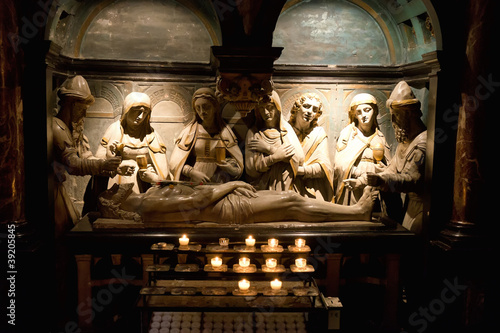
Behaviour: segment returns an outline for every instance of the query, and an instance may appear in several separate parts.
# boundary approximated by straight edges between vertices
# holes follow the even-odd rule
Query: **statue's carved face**
[[[407,132],[409,128],[409,121],[408,117],[402,114],[398,113],[391,112],[391,115],[392,125],[394,129],[395,135],[397,142],[402,143],[408,142],[408,136]]]
[[[209,124],[213,122],[215,114],[215,107],[212,101],[206,98],[201,97],[203,98],[199,98],[195,101],[194,106],[196,112],[203,123],[209,123]]]
[[[371,128],[374,120],[374,111],[373,107],[369,104],[362,104],[358,105],[355,111],[355,115],[358,121],[358,126],[369,129]]]
[[[299,109],[298,112],[297,116],[296,121],[298,121],[306,123],[311,123],[318,115],[319,110],[320,112],[320,101],[316,99],[312,98],[306,98]]]
[[[73,103],[72,110],[72,120],[73,122],[77,122],[81,119],[85,117],[86,117],[86,113],[88,108],[90,104],[89,103],[78,100],[77,100]]]
[[[258,112],[259,112],[261,117],[265,123],[267,127],[271,127],[275,125],[276,125],[276,121],[278,113],[278,111],[275,105],[275,104],[270,102],[264,105],[259,106],[258,108]]]
[[[128,128],[138,128],[142,126],[148,117],[147,117],[150,112],[150,109],[144,106],[134,106],[128,111],[127,116],[127,124]]]

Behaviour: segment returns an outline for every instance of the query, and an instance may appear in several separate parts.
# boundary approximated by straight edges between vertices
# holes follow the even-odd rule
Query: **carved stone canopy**
[[[217,93],[235,107],[243,117],[255,108],[260,99],[266,95],[270,95],[273,89],[272,77],[274,61],[279,58],[282,48],[276,47],[241,48],[214,46],[212,48],[212,65],[216,67],[218,75],[216,85]]]

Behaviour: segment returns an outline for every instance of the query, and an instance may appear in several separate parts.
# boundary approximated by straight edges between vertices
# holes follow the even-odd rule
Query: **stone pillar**
[[[491,115],[498,112],[498,104],[493,101],[498,98],[500,87],[500,76],[492,70],[494,62],[491,47],[495,44],[494,19],[493,14],[497,5],[494,0],[468,1],[468,23],[466,27],[467,34],[465,68],[462,76],[461,97],[461,106],[459,110],[454,177],[453,211],[451,220],[441,232],[441,242],[448,248],[474,247],[483,245],[480,228],[484,227],[494,207],[486,204],[490,197],[496,195],[496,190],[489,184],[496,175],[486,171],[486,160],[494,158],[496,149],[492,146],[496,141],[489,140],[488,135],[495,135],[497,126],[496,122],[492,123]]]
[[[18,33],[17,11],[14,0],[5,0],[0,6],[0,124],[0,140],[2,148],[0,152],[0,223],[21,222],[25,220],[24,209],[25,202],[24,189],[24,151],[23,128],[23,106],[22,102],[20,81],[23,54],[17,47],[15,39]]]

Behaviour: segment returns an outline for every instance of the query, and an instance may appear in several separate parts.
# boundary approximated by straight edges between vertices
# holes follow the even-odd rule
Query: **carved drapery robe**
[[[337,150],[335,158],[335,179],[336,186],[335,199],[336,203],[343,204],[355,204],[362,195],[363,189],[355,189],[349,193],[343,182],[345,179],[362,177],[365,172],[373,172],[377,173],[383,170],[377,165],[373,155],[372,147],[376,144],[381,144],[384,148],[384,157],[381,162],[385,165],[389,163],[391,156],[390,149],[386,142],[384,135],[377,129],[374,134],[369,137],[364,137],[354,123],[351,123],[342,130],[337,141]],[[351,197],[349,201],[349,194]],[[363,178],[360,179],[364,182]]]
[[[246,141],[246,146],[248,147],[251,140],[255,139],[263,141],[271,147],[277,148],[278,146],[290,144],[294,147],[295,152],[291,159],[287,162],[282,161],[268,165],[265,158],[267,154],[251,150],[247,148],[245,152],[245,162],[247,178],[258,190],[275,190],[279,191],[288,190],[293,190],[293,182],[297,172],[298,166],[303,164],[304,160],[304,156],[302,148],[298,139],[293,129],[290,124],[280,117],[280,129],[272,128],[257,129],[253,128],[247,132]]]
[[[145,155],[148,163],[148,169],[157,174],[160,180],[169,179],[169,168],[166,153],[166,147],[160,135],[154,130],[142,139],[132,137],[124,132],[120,121],[116,121],[109,126],[104,135],[97,151],[96,156],[100,158],[107,159],[114,157],[110,149],[110,144],[115,140],[124,144],[122,156],[123,160],[122,162],[135,167],[134,173],[131,176],[117,175],[109,179],[108,188],[110,188],[113,184],[134,183],[133,191],[137,193],[141,193],[148,189],[149,184],[145,184],[139,177],[138,172],[139,168],[136,161],[137,155]]]
[[[330,158],[326,133],[322,127],[316,126],[311,132],[304,136],[301,144],[304,154],[304,176],[296,177],[294,182],[296,190],[303,196],[329,201],[333,201],[333,169]]]
[[[213,136],[206,132],[202,125],[195,121],[193,121],[184,128],[177,139],[170,160],[174,180],[188,180],[190,179],[181,173],[187,162],[196,170],[202,171],[211,178],[211,182],[220,183],[238,179],[243,172],[244,165],[243,156],[239,146],[235,135],[228,125],[225,125],[219,133]],[[220,140],[226,149],[226,158],[230,158],[228,162],[239,168],[239,173],[235,176],[231,176],[219,169],[216,164],[215,151],[217,145]]]

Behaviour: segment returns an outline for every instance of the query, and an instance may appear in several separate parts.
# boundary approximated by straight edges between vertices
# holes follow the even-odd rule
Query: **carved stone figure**
[[[83,133],[85,117],[87,108],[94,102],[94,98],[91,94],[87,81],[81,76],[77,75],[66,80],[58,90],[60,108],[58,114],[52,120],[54,159],[54,171],[56,176],[55,187],[55,210],[54,214],[56,229],[56,237],[61,235],[80,219],[80,214],[75,208],[71,199],[64,188],[63,183],[66,179],[65,172],[74,175],[96,175],[116,171],[121,159],[117,158],[107,160],[95,158],[91,152],[88,139]]]
[[[151,102],[148,95],[140,92],[132,92],[125,97],[121,119],[111,124],[106,131],[95,156],[108,159],[121,155],[122,161],[117,172],[109,181],[108,188],[114,184],[129,183],[134,184],[133,189],[136,193],[144,192],[154,183],[162,180],[169,179],[169,169],[166,152],[166,147],[159,133],[154,130],[150,124],[151,112]]]
[[[336,202],[342,204],[348,205],[356,202],[362,196],[363,188],[367,184],[366,179],[366,172],[380,172],[385,169],[391,158],[390,149],[383,134],[378,128],[378,124],[377,120],[378,110],[377,102],[374,96],[366,93],[362,93],[355,96],[352,100],[349,109],[349,118],[350,124],[342,130],[337,141],[337,151],[335,156]],[[351,180],[356,179],[356,186],[346,186],[345,180]]]
[[[227,224],[244,224],[262,222],[296,221],[309,222],[364,221],[371,221],[371,211],[377,192],[368,187],[356,205],[346,206],[304,197],[293,191],[276,191],[272,190],[256,191],[250,184],[240,181],[235,181],[222,184],[190,186],[172,182],[166,186],[152,188],[143,194],[135,194],[126,184],[120,186],[116,185],[102,194],[100,198],[101,206],[101,215],[106,218],[123,219],[132,219],[146,223],[209,222]]]
[[[405,193],[405,214],[402,225],[415,233],[422,233],[424,178],[426,149],[427,141],[427,130],[421,119],[422,114],[420,101],[416,99],[410,87],[405,81],[401,81],[396,86],[387,101],[387,105],[391,112],[392,122],[398,144],[395,155],[385,170],[380,173],[367,172],[367,184],[371,186],[377,186],[381,191],[388,192]]]
[[[170,160],[173,172],[173,179],[178,180],[189,180],[197,183],[204,182],[220,183],[238,179],[243,172],[244,165],[242,153],[240,149],[235,135],[231,129],[221,118],[220,105],[212,88],[200,88],[194,94],[192,100],[192,106],[195,113],[195,119],[184,127],[176,141]]]
[[[260,190],[271,190],[284,191],[293,189],[293,183],[294,179],[297,175],[299,167],[303,165],[304,161],[304,155],[299,141],[292,127],[282,116],[281,102],[277,93],[273,91],[271,96],[265,97],[259,104],[256,110],[256,121],[255,126],[248,130],[246,137],[245,154],[245,163],[247,179]]]
[[[289,122],[292,126],[301,144],[304,155],[304,164],[298,166],[297,175],[294,181],[295,188],[301,195],[313,198],[329,201],[333,200],[333,168],[330,159],[326,132],[322,127],[318,126],[318,120],[322,113],[322,104],[318,96],[313,93],[307,93],[297,99],[291,109]]]

